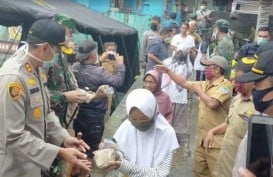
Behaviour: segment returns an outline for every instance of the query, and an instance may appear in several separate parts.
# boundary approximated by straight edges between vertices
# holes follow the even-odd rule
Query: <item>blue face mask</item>
[[[266,38],[261,37],[257,37],[256,41],[259,46],[266,44],[268,41],[268,39]]]

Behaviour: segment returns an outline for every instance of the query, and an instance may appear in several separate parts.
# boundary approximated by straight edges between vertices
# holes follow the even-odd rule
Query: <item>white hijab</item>
[[[162,115],[158,113],[157,107],[156,100],[154,96],[149,90],[145,89],[134,89],[128,96],[126,102],[126,107],[127,115],[129,115],[130,110],[135,107],[142,111],[144,114],[150,118],[154,118],[155,121],[151,128],[145,131],[140,131],[135,128],[128,119],[124,121],[115,133],[114,138],[117,142],[118,145],[124,154],[126,159],[135,164],[142,167],[153,167],[157,166],[162,163],[169,153],[179,147],[176,137],[175,131]]]

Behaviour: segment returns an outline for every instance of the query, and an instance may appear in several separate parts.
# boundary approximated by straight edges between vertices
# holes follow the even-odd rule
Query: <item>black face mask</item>
[[[155,24],[151,24],[151,29],[154,31],[158,30],[157,29],[157,25]]]
[[[154,123],[154,119],[150,119],[149,121],[143,122],[137,122],[133,120],[130,118],[128,119],[130,120],[132,125],[137,129],[141,131],[145,131],[149,129]]]
[[[258,90],[254,89],[253,88],[252,93],[254,106],[256,110],[262,113],[271,105],[273,105],[273,99],[267,101],[263,101],[264,96],[266,95],[273,90],[273,87],[265,89],[262,90]]]

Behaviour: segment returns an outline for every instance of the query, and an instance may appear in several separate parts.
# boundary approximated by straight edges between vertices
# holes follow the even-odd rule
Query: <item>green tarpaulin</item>
[[[25,40],[30,26],[35,20],[43,18],[53,18],[54,14],[65,13],[75,20],[78,32],[91,35],[98,44],[100,54],[102,50],[103,43],[109,41],[115,41],[118,45],[118,51],[122,56],[123,54],[126,67],[126,77],[123,85],[118,91],[126,92],[134,81],[135,76],[139,74],[139,63],[138,56],[139,58],[138,35],[137,30],[123,23],[121,23],[92,11],[84,6],[67,0],[0,0],[0,25],[7,26],[15,26],[22,25],[22,36],[21,40]]]

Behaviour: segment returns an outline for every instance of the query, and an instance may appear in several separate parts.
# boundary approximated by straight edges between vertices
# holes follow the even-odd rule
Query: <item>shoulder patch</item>
[[[26,63],[25,66],[25,70],[29,73],[33,72],[32,71],[32,68],[30,64],[28,63]]]
[[[13,101],[17,100],[22,94],[22,88],[23,88],[21,83],[16,83],[12,82],[14,83],[9,83],[8,86],[8,92],[9,96],[13,99],[11,100],[15,100]]]
[[[222,86],[220,89],[220,93],[223,94],[227,94],[229,92],[229,88],[225,86]]]

